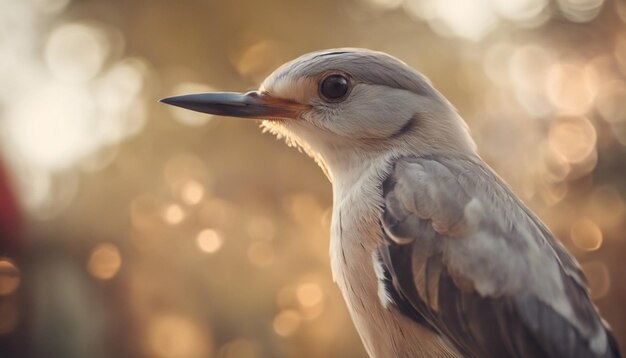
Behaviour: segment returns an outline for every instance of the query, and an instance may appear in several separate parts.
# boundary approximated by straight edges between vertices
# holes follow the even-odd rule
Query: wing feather
[[[477,158],[460,159],[439,157],[407,157],[398,160],[383,187],[385,205],[381,222],[388,241],[377,251],[387,275],[391,296],[405,314],[436,331],[467,357],[619,357],[619,352],[610,331],[604,324],[588,296],[584,276],[576,262],[538,219],[522,204],[501,179]]]

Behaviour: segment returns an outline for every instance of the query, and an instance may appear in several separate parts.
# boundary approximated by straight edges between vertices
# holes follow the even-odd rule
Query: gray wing
[[[387,244],[380,246],[376,254],[383,270],[388,296],[400,311],[443,336],[463,354],[470,357],[619,357],[619,352],[615,341],[588,297],[585,279],[577,263],[554,238],[549,231],[517,198],[500,179],[479,159],[456,159],[435,157],[399,158],[383,187],[385,199],[382,224]]]

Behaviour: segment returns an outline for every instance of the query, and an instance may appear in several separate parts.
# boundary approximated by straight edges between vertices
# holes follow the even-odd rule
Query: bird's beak
[[[210,114],[245,118],[268,119],[292,119],[297,118],[300,113],[305,110],[307,106],[297,103],[273,97],[268,94],[255,91],[244,93],[222,92],[183,95],[161,99],[161,102],[183,108],[191,110]]]

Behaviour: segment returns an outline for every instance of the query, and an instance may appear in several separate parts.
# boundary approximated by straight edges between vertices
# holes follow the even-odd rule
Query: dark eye
[[[327,99],[332,101],[336,101],[341,99],[345,97],[348,91],[349,87],[349,83],[348,79],[344,76],[335,74],[327,77],[323,80],[320,86],[320,91],[321,95]]]

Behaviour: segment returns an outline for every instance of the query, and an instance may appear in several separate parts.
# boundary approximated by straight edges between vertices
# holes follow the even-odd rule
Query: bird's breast
[[[373,262],[373,254],[377,247],[383,243],[383,234],[380,224],[380,216],[382,212],[382,192],[375,176],[370,180],[359,180],[345,187],[336,187],[339,183],[335,182],[330,254],[333,277],[340,289],[347,304],[351,317],[368,353],[372,357],[428,357],[451,356],[444,348],[441,341],[430,331],[402,315],[392,307],[384,307],[379,298],[378,292],[379,288]]]

